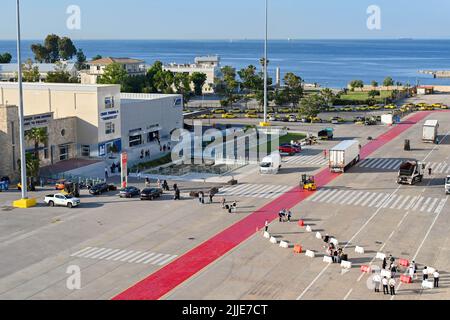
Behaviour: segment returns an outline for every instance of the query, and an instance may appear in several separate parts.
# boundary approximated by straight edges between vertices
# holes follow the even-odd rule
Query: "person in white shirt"
[[[389,283],[387,277],[384,277],[382,280],[383,287],[383,291],[385,295],[388,294],[389,294],[388,283]]]
[[[440,275],[437,269],[433,274],[434,280],[434,288],[438,288],[439,286],[439,281]]]
[[[394,296],[395,294],[395,290],[396,282],[394,278],[391,278],[389,281],[390,292],[391,296]]]
[[[376,293],[380,292],[381,278],[380,274],[376,274],[373,276],[373,280],[375,287],[375,291]]]
[[[427,281],[428,279],[428,270],[427,266],[425,266],[422,272],[423,274],[423,281]]]

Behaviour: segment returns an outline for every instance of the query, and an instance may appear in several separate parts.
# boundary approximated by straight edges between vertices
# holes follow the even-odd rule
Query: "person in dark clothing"
[[[209,194],[209,198],[211,205],[213,202],[214,194],[212,193]]]
[[[164,180],[163,185],[162,186],[164,191],[170,191],[169,188],[169,184],[168,186],[167,180]]]
[[[324,242],[328,244],[330,240],[330,238],[328,234],[326,235],[325,235],[323,239],[324,241]]]
[[[389,294],[389,290],[388,283],[389,283],[387,277],[384,277],[382,280],[383,288],[383,292],[385,295]]]
[[[387,261],[385,257],[383,260],[382,267],[382,269],[385,270],[387,266]]]
[[[180,190],[177,188],[175,191],[175,200],[180,200],[181,199],[180,196]]]

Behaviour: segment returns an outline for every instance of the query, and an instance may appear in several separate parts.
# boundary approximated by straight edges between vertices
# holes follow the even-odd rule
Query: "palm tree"
[[[46,144],[48,140],[48,136],[47,131],[45,128],[33,128],[30,130],[26,131],[25,135],[27,140],[28,140],[34,143],[34,156],[36,160],[39,160],[39,144]]]

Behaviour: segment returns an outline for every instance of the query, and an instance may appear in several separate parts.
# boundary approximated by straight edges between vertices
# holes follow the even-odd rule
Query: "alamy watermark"
[[[369,16],[367,20],[367,28],[370,30],[381,30],[381,8],[377,5],[372,5],[367,8],[367,13]]]
[[[66,281],[66,285],[67,289],[72,291],[75,290],[80,290],[81,288],[81,268],[77,265],[72,265],[67,268],[66,273],[70,275],[67,279]]]
[[[66,12],[69,16],[66,21],[66,25],[69,30],[80,30],[81,28],[81,8],[77,5],[71,5],[67,7]]]

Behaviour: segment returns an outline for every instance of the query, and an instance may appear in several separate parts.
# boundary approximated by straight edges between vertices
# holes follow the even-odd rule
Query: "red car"
[[[294,155],[301,152],[301,147],[292,145],[290,144],[284,144],[286,145],[281,145],[279,148],[280,153],[288,154],[290,155]]]

